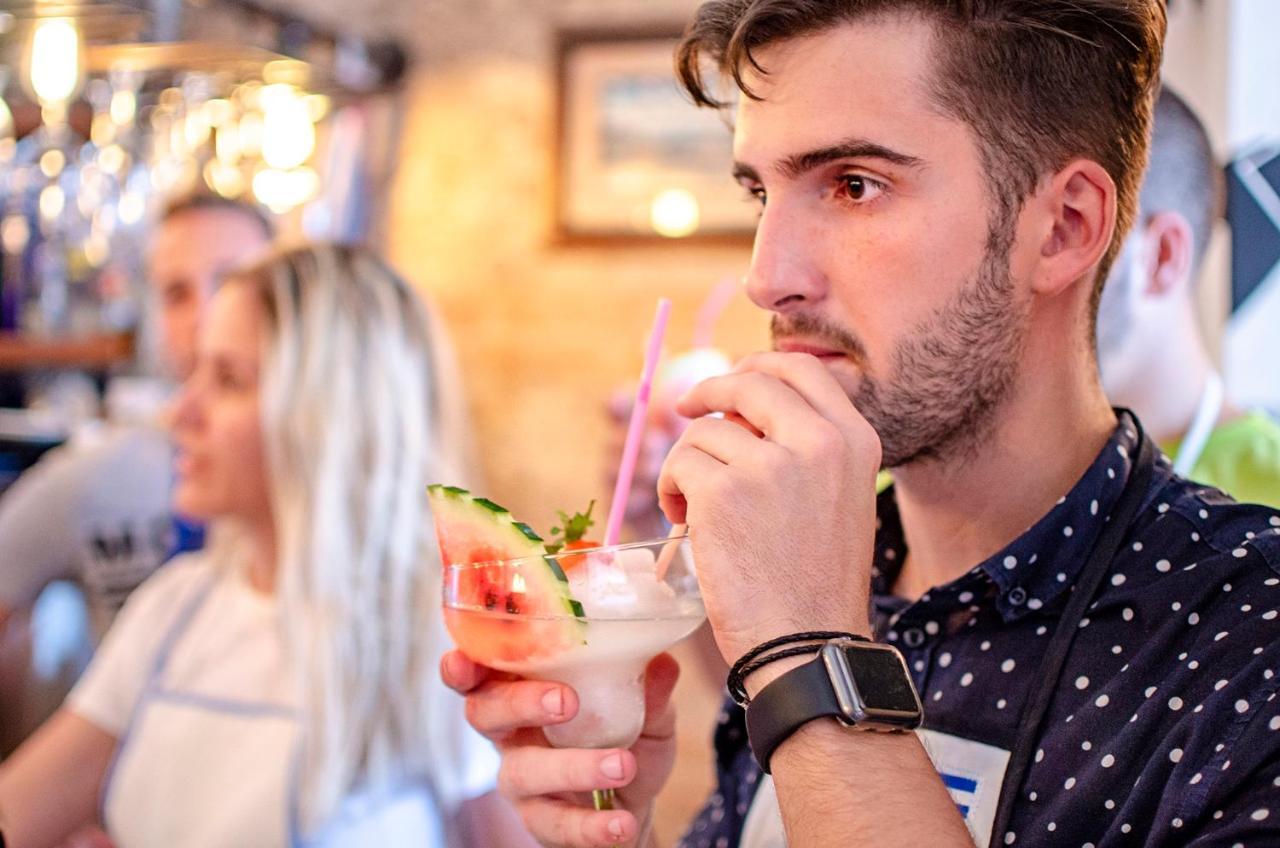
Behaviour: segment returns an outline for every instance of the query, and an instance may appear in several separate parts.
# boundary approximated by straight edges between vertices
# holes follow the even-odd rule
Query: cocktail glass
[[[629,748],[638,739],[645,720],[643,674],[649,661],[693,632],[706,619],[686,535],[669,538],[546,555],[468,564],[445,564],[444,622],[459,649],[475,662],[529,679],[559,682],[571,686],[578,694],[579,712],[569,721],[544,728],[547,739],[554,747],[593,748]],[[557,569],[568,577],[571,600],[554,598],[547,605],[546,578]],[[593,791],[596,809],[612,809],[613,790]],[[529,589],[535,585],[543,590],[533,598]]]

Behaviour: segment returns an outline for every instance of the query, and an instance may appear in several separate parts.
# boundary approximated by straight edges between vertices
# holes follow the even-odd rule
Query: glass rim
[[[535,555],[532,554],[513,558],[489,560],[471,563],[442,563],[442,567],[446,572],[488,567],[512,567],[525,563],[543,562],[548,558],[556,560],[568,556],[585,556],[602,551],[614,552],[632,549],[662,546],[668,543],[681,543],[689,540],[688,531],[680,534],[666,537],[618,544],[611,546],[600,545],[595,547]]]

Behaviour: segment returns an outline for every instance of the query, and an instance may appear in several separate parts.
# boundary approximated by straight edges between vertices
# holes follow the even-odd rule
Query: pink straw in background
[[[722,279],[707,295],[697,313],[692,341],[694,348],[712,347],[715,327],[722,313],[736,295],[741,285],[740,279],[731,275]]]
[[[653,381],[661,351],[662,344],[672,305],[669,299],[661,298],[658,302],[654,323],[650,334],[641,378],[632,410],[603,542],[606,547],[616,545],[619,539],[645,426]]]

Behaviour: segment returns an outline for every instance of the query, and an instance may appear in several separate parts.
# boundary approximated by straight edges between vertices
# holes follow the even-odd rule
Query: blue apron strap
[[[124,731],[118,740],[102,780],[98,801],[99,821],[106,822],[106,807],[111,781],[119,761],[146,701],[158,688],[158,682],[166,667],[174,646],[191,622],[208,597],[217,578],[216,574],[199,584],[185,603],[159,644],[145,683],[132,709]]]

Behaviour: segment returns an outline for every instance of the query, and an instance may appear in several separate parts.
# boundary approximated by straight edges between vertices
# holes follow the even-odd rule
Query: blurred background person
[[[1185,101],[1165,86],[1156,104],[1150,161],[1141,191],[1138,222],[1126,240],[1101,297],[1097,334],[1098,356],[1104,387],[1113,403],[1135,411],[1184,476],[1218,487],[1239,500],[1280,506],[1280,427],[1264,412],[1241,409],[1225,395],[1223,382],[1201,332],[1197,316],[1197,282],[1213,227],[1223,212],[1223,179],[1204,126]]]
[[[51,846],[95,815],[100,787],[108,834],[121,846],[294,844],[303,835],[317,845],[516,846],[528,843],[518,822],[492,793],[497,758],[463,721],[461,700],[443,688],[435,671],[446,644],[439,604],[440,572],[424,495],[428,481],[467,479],[441,433],[450,378],[440,379],[435,351],[443,345],[411,290],[375,257],[360,250],[321,246],[288,252],[228,278],[211,301],[194,366],[171,412],[179,473],[173,499],[178,511],[210,522],[210,544],[160,571],[130,598],[69,702],[0,769],[0,826],[12,845]]]

